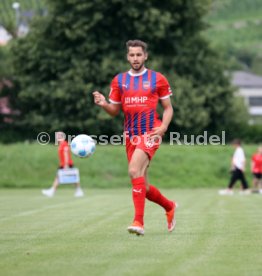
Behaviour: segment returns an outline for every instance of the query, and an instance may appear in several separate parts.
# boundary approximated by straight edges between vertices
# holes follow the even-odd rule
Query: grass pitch
[[[41,196],[40,190],[18,189],[14,190],[4,189],[0,190],[0,274],[5,276],[16,275],[120,275],[261,275],[262,267],[261,257],[262,253],[262,218],[261,205],[262,195],[254,194],[247,196],[236,195],[227,197],[220,197],[215,189],[178,189],[162,190],[167,196],[178,201],[180,206],[177,212],[177,226],[173,234],[167,233],[164,211],[159,207],[147,201],[146,207],[145,224],[145,237],[139,237],[127,233],[126,228],[132,220],[133,210],[131,199],[131,191],[127,189],[118,189],[102,190],[96,189],[86,190],[86,197],[77,199],[73,197],[73,189],[60,187],[55,197],[50,199]]]
[[[229,172],[231,159],[234,149],[232,146],[185,146],[163,144],[157,152],[149,168],[149,174],[151,183],[161,188],[217,188],[226,187],[231,176]],[[0,145],[0,165],[1,171],[0,184],[0,188],[45,188],[50,187],[56,172],[58,164],[57,147],[50,145],[43,146],[36,144],[26,144],[18,143],[9,145]],[[127,161],[124,146],[101,146],[97,146],[95,154],[91,158],[84,159],[73,156],[75,166],[80,170],[81,183],[90,188],[126,188],[130,187],[130,181],[127,171]],[[257,151],[257,145],[244,145],[247,160],[246,173],[246,177],[251,186],[252,176],[250,170],[250,162],[252,154]]]

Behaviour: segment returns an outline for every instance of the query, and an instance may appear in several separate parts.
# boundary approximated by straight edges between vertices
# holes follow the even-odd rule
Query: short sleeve
[[[162,74],[158,73],[158,79],[159,77],[158,83],[158,87],[157,92],[159,96],[160,99],[164,99],[168,98],[172,95],[172,91],[168,81]]]
[[[117,75],[112,81],[111,83],[109,97],[109,101],[114,104],[121,104],[121,92],[119,88],[117,77]]]

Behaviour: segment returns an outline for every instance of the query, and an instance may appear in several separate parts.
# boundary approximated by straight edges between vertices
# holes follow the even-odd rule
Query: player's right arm
[[[118,104],[108,103],[104,95],[97,91],[95,91],[94,93],[93,91],[94,100],[95,104],[102,107],[108,114],[114,117],[115,116],[119,114],[121,108],[121,104]]]
[[[109,104],[104,96],[104,95],[97,91],[93,92],[94,100],[95,104],[102,107],[109,115],[114,116],[118,115],[120,111],[122,103],[121,100],[121,94],[118,81],[118,76],[115,76],[111,83],[111,87],[110,91],[109,98],[110,103]]]

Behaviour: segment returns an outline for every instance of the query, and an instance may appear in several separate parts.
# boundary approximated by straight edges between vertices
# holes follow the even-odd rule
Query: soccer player
[[[262,146],[258,147],[257,152],[252,155],[251,164],[251,169],[253,176],[253,185],[255,189],[259,188],[261,189],[262,169]]]
[[[245,166],[246,160],[244,152],[242,147],[241,146],[241,142],[239,139],[235,139],[232,144],[235,147],[235,151],[231,162],[231,173],[232,173],[230,181],[227,189],[221,190],[219,192],[220,195],[233,195],[233,187],[238,180],[240,180],[242,185],[243,190],[243,194],[250,194],[250,190],[248,188],[248,184],[246,180],[244,172],[245,172]]]
[[[138,235],[144,235],[144,218],[145,198],[163,207],[166,211],[168,231],[173,232],[176,223],[175,216],[175,211],[177,203],[166,198],[161,193],[157,188],[149,183],[147,173],[149,164],[160,144],[161,138],[165,133],[172,118],[173,114],[173,110],[170,99],[172,92],[167,79],[161,74],[145,67],[145,62],[148,58],[147,45],[145,42],[138,40],[130,40],[126,43],[127,49],[127,60],[132,68],[127,72],[121,73],[114,77],[111,84],[111,90],[109,96],[109,104],[105,97],[98,91],[93,92],[94,102],[112,116],[116,116],[122,107],[125,119],[124,124],[126,147],[126,151],[128,162],[128,170],[132,185],[132,192],[134,208],[135,213],[133,222],[127,229],[130,233],[134,233]],[[156,110],[159,99],[164,110],[162,121],[158,118]]]
[[[56,132],[56,142],[57,140],[59,146],[58,149],[58,154],[60,163],[59,165],[59,169],[71,168],[73,167],[73,163],[68,143],[65,138],[65,134],[62,132]],[[56,191],[59,184],[58,177],[56,176],[54,180],[53,184],[51,188],[42,190],[42,194],[48,197],[53,197]],[[75,197],[80,197],[84,196],[83,190],[81,189],[80,184],[81,183],[76,183]]]

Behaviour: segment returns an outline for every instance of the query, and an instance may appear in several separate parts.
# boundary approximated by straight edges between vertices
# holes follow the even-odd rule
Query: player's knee
[[[134,166],[130,166],[128,169],[129,176],[132,178],[136,178],[140,176],[140,174],[141,174],[139,169],[138,168]]]

